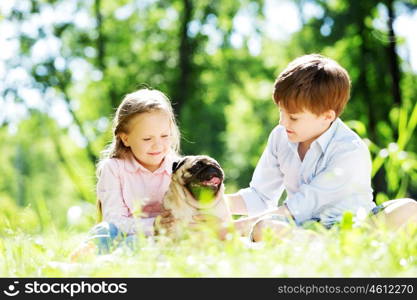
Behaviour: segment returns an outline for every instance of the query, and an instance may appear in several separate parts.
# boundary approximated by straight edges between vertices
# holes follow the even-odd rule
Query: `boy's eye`
[[[169,137],[167,136],[169,135],[163,135],[160,137],[165,138]]]
[[[290,116],[290,120],[295,121],[297,120],[297,118],[291,117]]]
[[[150,138],[144,138],[143,141],[150,141],[152,139]]]

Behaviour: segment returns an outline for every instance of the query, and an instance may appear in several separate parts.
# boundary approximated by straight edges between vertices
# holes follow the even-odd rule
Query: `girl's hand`
[[[146,205],[142,208],[142,213],[143,213],[145,217],[155,217],[159,215],[160,215],[163,210],[163,206],[162,203],[158,202],[153,202]]]
[[[168,234],[172,231],[175,220],[170,210],[163,210],[155,219],[154,223],[155,235]]]

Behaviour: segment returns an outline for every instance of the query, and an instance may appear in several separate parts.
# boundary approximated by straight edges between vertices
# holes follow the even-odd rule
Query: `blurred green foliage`
[[[176,0],[172,1],[20,0],[1,10],[0,23],[11,30],[8,37],[16,52],[2,62],[5,70],[0,89],[0,104],[4,113],[0,113],[0,137],[2,154],[0,158],[0,234],[11,228],[40,232],[48,227],[74,226],[79,229],[87,229],[93,222],[95,195],[95,164],[102,150],[111,139],[111,119],[123,95],[145,85],[162,90],[172,99],[182,134],[182,154],[207,154],[216,158],[225,169],[227,193],[248,185],[253,171],[266,143],[268,135],[278,121],[278,112],[271,98],[273,83],[276,77],[289,61],[300,55],[315,52],[326,55],[336,60],[349,71],[352,81],[351,99],[342,118],[368,142],[373,160],[373,184],[377,202],[399,197],[417,197],[417,172],[415,128],[417,123],[417,75],[408,62],[397,55],[398,48],[405,42],[389,29],[397,15],[414,13],[417,5],[415,1],[290,0],[300,14],[301,29],[283,38],[273,38],[265,33],[265,1]],[[243,14],[251,32],[240,31],[242,24],[237,21]],[[317,13],[312,15],[306,12],[313,5]],[[76,222],[76,216],[83,216],[82,221]],[[383,22],[385,26],[376,26],[377,22]]]

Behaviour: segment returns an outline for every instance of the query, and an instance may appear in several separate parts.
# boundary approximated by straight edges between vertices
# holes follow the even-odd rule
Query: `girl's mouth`
[[[161,154],[163,152],[155,152],[151,153],[148,153],[148,155],[156,156]]]

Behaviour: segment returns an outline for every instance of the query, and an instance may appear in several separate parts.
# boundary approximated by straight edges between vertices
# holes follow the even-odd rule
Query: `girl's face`
[[[120,137],[123,143],[126,147],[130,147],[133,154],[137,161],[143,166],[152,172],[159,168],[163,160],[169,151],[172,143],[170,120],[169,115],[163,111],[152,111],[154,112],[142,113],[131,119],[129,126],[129,133],[120,133]]]

